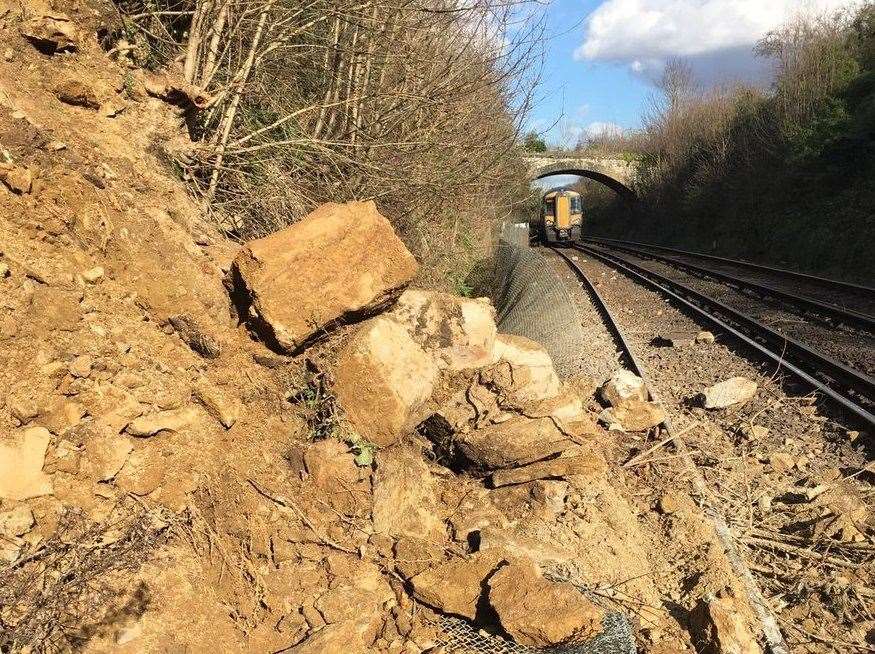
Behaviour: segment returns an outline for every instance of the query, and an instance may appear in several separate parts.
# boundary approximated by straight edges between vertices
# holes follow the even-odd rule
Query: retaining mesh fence
[[[526,223],[503,226],[496,255],[496,268],[492,291],[492,298],[498,313],[499,331],[527,337],[542,343],[550,354],[559,373],[567,376],[577,371],[581,343],[585,337],[577,307],[563,282],[543,255],[529,247],[529,231]],[[586,587],[565,569],[542,570],[549,579],[571,582],[584,596],[607,609],[601,633],[587,640],[540,648],[517,644],[502,637],[478,629],[468,621],[454,616],[444,616],[441,621],[440,642],[447,654],[636,654],[632,625],[625,613],[604,605],[604,601],[588,592]]]
[[[497,311],[499,332],[523,336],[541,343],[550,354],[557,372],[566,378],[578,373],[580,368],[579,359],[585,335],[577,303],[573,301],[566,285],[543,254],[529,247],[528,224],[507,224],[502,228],[496,253],[495,275],[490,294]]]

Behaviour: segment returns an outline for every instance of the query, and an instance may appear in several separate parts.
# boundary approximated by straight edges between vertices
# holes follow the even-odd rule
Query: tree
[[[545,152],[547,149],[546,143],[537,132],[531,131],[525,136],[523,144],[524,149],[530,152]]]

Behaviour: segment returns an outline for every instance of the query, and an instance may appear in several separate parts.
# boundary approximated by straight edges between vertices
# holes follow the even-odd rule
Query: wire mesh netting
[[[496,265],[491,294],[497,313],[499,332],[527,337],[541,343],[550,354],[557,372],[563,376],[571,376],[578,372],[580,354],[586,335],[583,328],[581,315],[564,282],[560,279],[544,256],[528,246],[528,224],[504,225],[496,253]]]

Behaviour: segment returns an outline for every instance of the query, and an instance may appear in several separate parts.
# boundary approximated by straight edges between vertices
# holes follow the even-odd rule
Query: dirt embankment
[[[408,289],[416,264],[372,205],[328,206],[284,232],[241,248],[216,234],[162,163],[161,152],[183,136],[190,95],[166,92],[178,84],[114,64],[98,43],[109,16],[84,1],[63,10],[35,1],[0,4],[0,108],[0,288],[0,388],[0,645],[7,650],[172,651],[416,652],[438,648],[449,638],[440,617],[452,615],[519,643],[538,645],[591,638],[609,629],[613,612],[627,617],[645,651],[693,651],[694,643],[754,648],[747,609],[706,523],[693,510],[677,509],[672,520],[700,563],[690,586],[674,574],[671,595],[658,572],[666,567],[658,537],[648,526],[656,514],[627,491],[612,459],[612,435],[596,425],[595,386],[585,380],[559,381],[544,350],[532,341],[497,334],[490,304]],[[624,415],[650,414],[634,396]],[[676,602],[695,612],[696,620],[677,619]]]

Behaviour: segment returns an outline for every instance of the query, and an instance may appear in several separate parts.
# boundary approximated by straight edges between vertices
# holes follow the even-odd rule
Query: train
[[[540,213],[540,219],[538,223],[539,239],[543,244],[564,244],[580,240],[582,224],[582,202],[580,194],[570,190],[560,189],[548,192],[542,198]]]

